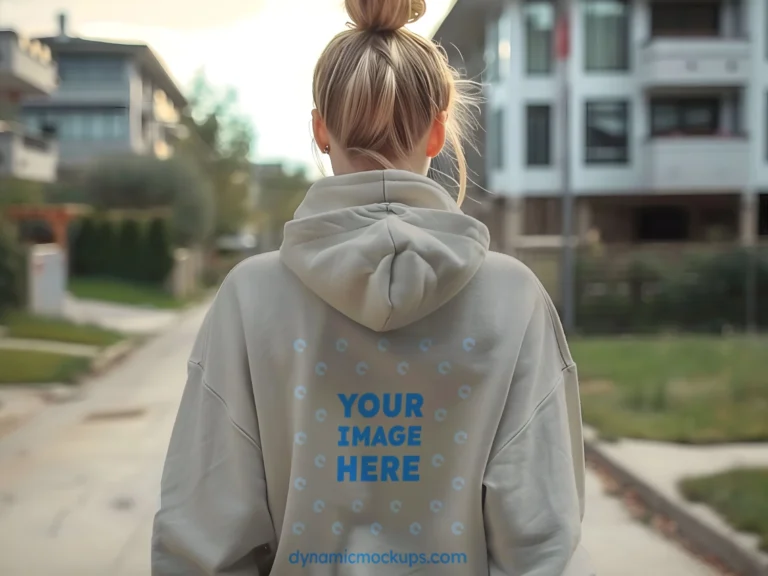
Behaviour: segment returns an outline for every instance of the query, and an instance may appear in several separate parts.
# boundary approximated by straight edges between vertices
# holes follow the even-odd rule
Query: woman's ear
[[[330,140],[325,123],[317,109],[312,109],[312,121],[314,140],[321,152],[327,150],[330,145]]]
[[[448,120],[448,113],[444,111],[439,114],[432,124],[428,138],[426,154],[430,158],[436,158],[442,151],[446,142],[446,124]]]

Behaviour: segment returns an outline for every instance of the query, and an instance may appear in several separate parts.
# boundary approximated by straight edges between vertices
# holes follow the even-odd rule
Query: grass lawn
[[[105,279],[91,279],[71,278],[69,282],[69,291],[75,296],[82,299],[97,300],[122,304],[167,309],[174,309],[181,308],[188,304],[188,301],[176,299],[160,288],[149,285],[133,284],[117,280]]]
[[[573,339],[570,349],[579,368],[584,421],[599,431],[603,438],[629,437],[688,443],[708,443],[768,440],[768,339],[757,337],[681,337],[664,336],[655,338]]]
[[[711,476],[684,480],[681,484],[681,490],[689,500],[706,504],[719,513],[731,526],[740,531],[757,534],[760,539],[760,547],[768,553],[768,468],[763,469],[739,469]]]
[[[8,329],[8,338],[37,339],[105,347],[117,343],[125,337],[121,334],[95,326],[75,324],[64,320],[34,316],[22,313],[10,313],[1,321]]]
[[[9,350],[0,349],[0,384],[16,383],[21,384],[50,383],[74,383],[78,377],[89,370],[92,361],[88,358],[76,357],[45,352]]]

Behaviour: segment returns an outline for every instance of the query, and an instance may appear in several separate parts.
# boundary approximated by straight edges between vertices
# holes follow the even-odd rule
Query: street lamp
[[[574,247],[572,242],[573,230],[573,192],[571,188],[570,155],[571,140],[570,135],[570,83],[569,72],[570,50],[570,22],[571,4],[570,0],[557,0],[557,16],[555,32],[555,51],[557,59],[558,101],[560,113],[559,131],[560,153],[560,162],[562,234],[561,297],[564,329],[569,333],[575,328],[574,267]]]

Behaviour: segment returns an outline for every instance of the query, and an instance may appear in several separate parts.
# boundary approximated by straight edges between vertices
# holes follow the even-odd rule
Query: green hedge
[[[10,309],[20,307],[24,304],[26,275],[26,257],[22,246],[18,241],[16,234],[16,228],[0,217],[0,318]]]
[[[173,251],[167,222],[161,218],[155,218],[148,225],[143,221],[133,218],[118,220],[90,217],[80,222],[74,237],[71,256],[71,276],[82,278],[92,277],[117,279],[137,283],[164,284],[173,267]]]
[[[577,299],[576,319],[579,331],[587,334],[604,333],[644,333],[661,331],[720,332],[726,329],[743,330],[751,324],[761,329],[768,329],[768,250],[756,248],[751,253],[745,249],[734,249],[714,253],[686,252],[662,255],[636,253],[621,261],[609,256],[582,256],[577,265],[576,295]]]

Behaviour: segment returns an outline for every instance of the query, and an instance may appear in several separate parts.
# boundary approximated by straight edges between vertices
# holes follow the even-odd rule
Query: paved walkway
[[[615,443],[601,443],[601,450],[617,464],[645,482],[672,502],[683,507],[701,521],[758,553],[758,538],[752,536],[736,532],[707,506],[691,503],[684,499],[678,489],[679,482],[684,478],[710,475],[740,467],[761,467],[768,468],[768,443],[750,444],[733,444],[713,446],[688,446],[638,440],[622,440]],[[768,555],[763,554],[767,566]]]
[[[70,297],[65,301],[64,310],[64,316],[72,321],[97,325],[109,329],[128,334],[143,334],[154,333],[167,328],[178,318],[178,311],[136,307],[103,302],[77,299]]]
[[[149,575],[149,545],[152,518],[156,509],[161,466],[186,374],[186,360],[204,312],[200,309],[91,386],[87,400],[52,407],[31,424],[0,441],[0,574],[7,576],[143,576]],[[584,541],[601,576],[713,576],[713,572],[686,553],[641,524],[634,523],[618,502],[604,495],[596,478],[590,473]]]

